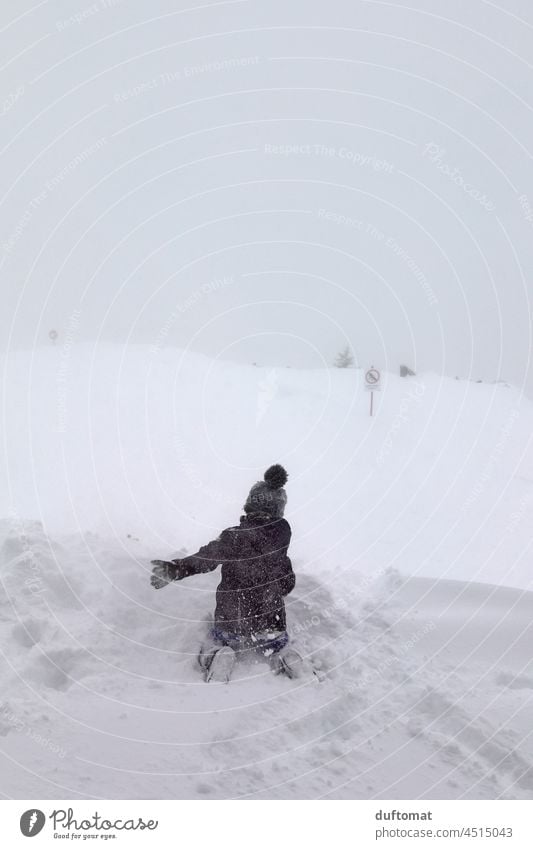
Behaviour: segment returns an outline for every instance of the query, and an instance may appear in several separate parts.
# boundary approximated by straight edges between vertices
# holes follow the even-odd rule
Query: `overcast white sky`
[[[533,391],[530,364],[530,303],[533,257],[533,10],[526,0],[498,2],[413,0],[408,3],[349,0],[235,0],[217,3],[127,0],[4,2],[0,6],[0,149],[0,256],[3,303],[0,328],[2,349],[49,344],[48,331],[56,327],[61,341],[96,339],[171,344],[227,358],[272,365],[317,366],[328,364],[347,340],[361,363],[396,370],[400,362],[445,374],[507,380]]]

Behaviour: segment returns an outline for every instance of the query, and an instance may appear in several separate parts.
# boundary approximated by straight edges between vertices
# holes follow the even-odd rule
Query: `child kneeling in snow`
[[[265,472],[264,479],[253,486],[246,501],[239,525],[224,530],[218,538],[204,546],[196,554],[173,561],[154,560],[151,582],[155,590],[164,587],[171,581],[180,580],[191,575],[212,571],[221,565],[221,581],[217,590],[214,623],[209,640],[200,648],[199,663],[205,674],[205,680],[228,681],[235,663],[237,651],[255,648],[269,658],[273,671],[296,678],[300,673],[303,661],[299,654],[288,646],[284,597],[294,589],[295,577],[287,552],[291,537],[291,525],[283,518],[287,497],[284,488],[288,478],[285,468],[274,464]]]

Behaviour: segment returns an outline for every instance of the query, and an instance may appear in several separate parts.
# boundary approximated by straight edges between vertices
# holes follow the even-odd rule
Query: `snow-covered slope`
[[[371,420],[361,370],[330,369],[306,371],[241,366],[167,348],[101,346],[96,349],[68,344],[30,353],[13,353],[1,363],[4,447],[0,454],[0,515],[41,520],[50,533],[93,530],[122,540],[130,532],[162,555],[178,547],[194,548],[237,518],[250,485],[272,461],[283,462],[290,472],[288,516],[294,529],[293,552],[319,573],[355,568],[369,574],[392,566],[404,573],[530,587],[529,547],[533,539],[533,405],[512,387],[457,381],[426,374],[406,380],[387,374]]]
[[[302,372],[239,367],[173,351],[70,348],[10,356],[3,364],[3,434],[0,542],[0,735],[2,792],[13,797],[384,798],[530,798],[533,787],[533,747],[529,736],[533,682],[531,646],[533,612],[528,551],[531,538],[531,407],[513,388],[456,382],[426,375],[408,380],[387,376],[372,420],[359,371]],[[203,684],[194,657],[213,606],[217,575],[199,576],[156,593],[148,586],[149,558],[192,549],[235,519],[251,482],[271,461],[285,462],[290,473],[288,517],[295,533],[291,553],[298,579],[288,605],[289,628],[296,645],[322,667],[324,679],[298,682],[273,677],[264,662],[244,658],[230,686]]]

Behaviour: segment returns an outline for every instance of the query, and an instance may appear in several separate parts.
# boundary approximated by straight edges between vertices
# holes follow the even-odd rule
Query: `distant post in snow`
[[[381,391],[380,380],[381,376],[379,370],[372,366],[366,371],[365,378],[365,389],[370,392],[370,416],[373,417],[373,397],[374,391]]]
[[[58,332],[54,329],[53,329],[49,331],[49,337],[53,344],[55,345],[56,342],[58,337]]]

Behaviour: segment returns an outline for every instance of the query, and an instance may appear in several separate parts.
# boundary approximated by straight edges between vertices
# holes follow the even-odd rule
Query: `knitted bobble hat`
[[[283,466],[276,464],[271,466],[266,470],[263,481],[258,481],[251,489],[244,507],[245,513],[249,515],[256,513],[265,514],[272,518],[283,518],[287,497],[284,487],[288,479],[288,475]]]

